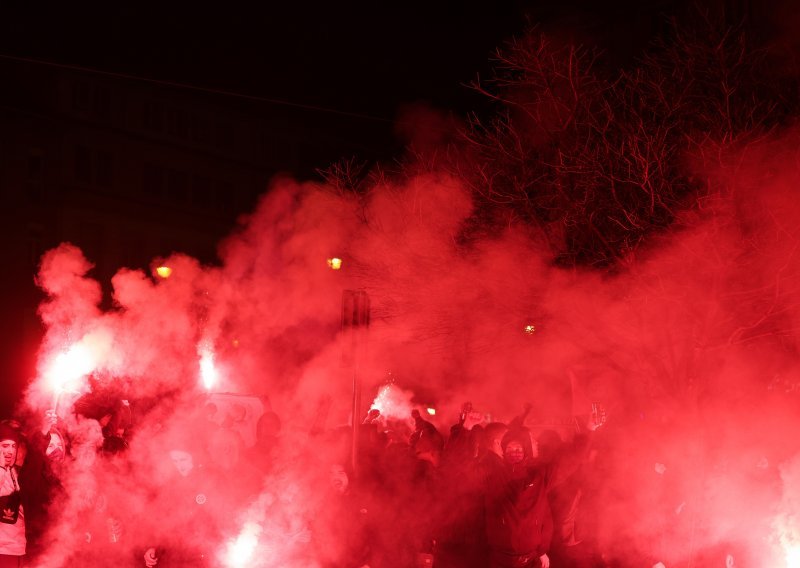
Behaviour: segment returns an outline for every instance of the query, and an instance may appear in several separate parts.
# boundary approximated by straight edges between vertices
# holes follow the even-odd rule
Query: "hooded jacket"
[[[484,473],[485,487],[486,527],[488,543],[493,552],[510,557],[526,556],[537,557],[548,552],[553,534],[553,520],[547,496],[549,481],[547,468],[533,460],[530,439],[526,430],[510,432],[504,437],[502,444],[504,449],[511,440],[522,441],[525,457],[521,463],[512,465],[498,460],[492,463]]]

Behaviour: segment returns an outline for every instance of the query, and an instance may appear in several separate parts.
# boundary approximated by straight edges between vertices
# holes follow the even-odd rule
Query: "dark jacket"
[[[549,484],[547,468],[529,459],[515,466],[497,460],[490,465],[485,473],[485,493],[486,527],[488,543],[492,551],[512,556],[533,555],[537,557],[549,552],[553,531],[553,522],[547,494]]]

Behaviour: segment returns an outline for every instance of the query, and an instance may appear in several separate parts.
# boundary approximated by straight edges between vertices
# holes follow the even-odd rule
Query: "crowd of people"
[[[227,564],[240,566],[399,567],[468,567],[600,566],[601,560],[580,514],[586,464],[590,458],[592,420],[567,443],[552,429],[534,436],[519,417],[510,423],[486,422],[484,415],[466,408],[446,437],[415,409],[409,420],[389,420],[373,409],[357,429],[358,451],[353,453],[353,427],[311,430],[304,444],[281,436],[281,419],[269,410],[257,420],[255,443],[248,447],[228,417],[218,421],[212,403],[180,419],[153,420],[153,428],[134,428],[129,402],[122,401],[104,416],[90,415],[78,402],[62,417],[48,410],[40,424],[27,425],[13,419],[0,422],[1,471],[0,566],[30,566],[214,566]],[[236,528],[248,525],[258,527],[258,538],[249,555],[236,558]]]
[[[598,545],[595,529],[598,508],[593,472],[595,430],[604,423],[595,416],[576,418],[570,431],[526,427],[526,411],[507,422],[492,421],[466,404],[447,432],[413,409],[407,420],[389,419],[373,408],[359,425],[326,429],[314,426],[300,438],[283,434],[280,416],[268,408],[255,422],[255,442],[246,445],[231,415],[221,418],[213,404],[196,405],[192,411],[148,415],[147,426],[132,424],[130,405],[124,400],[110,414],[88,418],[74,407],[60,416],[49,410],[37,426],[6,419],[0,425],[0,567],[115,566],[377,568],[554,568],[657,565],[657,559],[619,559]]]

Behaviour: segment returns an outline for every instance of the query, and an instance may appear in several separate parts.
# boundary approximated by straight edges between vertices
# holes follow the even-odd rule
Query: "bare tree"
[[[481,207],[482,222],[507,222],[514,217],[538,229],[550,245],[556,259],[567,264],[610,266],[627,260],[646,236],[669,226],[678,211],[690,206],[706,188],[687,166],[692,157],[716,159],[728,149],[751,142],[781,123],[791,113],[792,87],[767,75],[765,61],[770,51],[751,47],[745,27],[725,27],[702,11],[691,28],[672,22],[670,37],[658,39],[632,69],[611,72],[602,66],[599,53],[574,45],[558,44],[534,28],[497,51],[494,76],[475,82],[473,87],[497,103],[497,115],[487,122],[473,116],[465,137],[469,143],[465,158],[459,164],[462,175],[468,180]]]

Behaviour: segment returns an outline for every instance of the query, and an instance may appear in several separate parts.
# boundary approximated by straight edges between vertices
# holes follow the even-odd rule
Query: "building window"
[[[105,230],[102,224],[87,221],[80,224],[78,228],[78,244],[82,250],[86,253],[87,257],[95,262],[99,266],[101,262],[106,241],[105,236]]]
[[[43,159],[43,154],[41,150],[37,149],[31,149],[29,152],[27,162],[27,180],[35,182],[43,180],[43,170],[44,166]]]
[[[220,210],[227,212],[233,211],[235,208],[235,197],[232,184],[225,182],[218,182],[216,185],[215,197],[216,205]]]
[[[191,137],[191,141],[201,144],[208,144],[208,124],[201,118],[195,115],[191,115],[190,119]]]
[[[110,153],[102,151],[98,151],[96,155],[96,182],[98,186],[108,188],[112,185],[113,177],[113,161]]]
[[[143,188],[145,193],[152,196],[157,197],[162,195],[164,187],[164,168],[158,165],[150,163],[146,163],[144,166],[143,175]]]
[[[26,162],[25,173],[25,193],[30,201],[36,202],[41,200],[43,191],[44,165],[43,154],[41,150],[37,148],[30,148]]]
[[[167,185],[170,199],[175,202],[180,203],[186,202],[188,197],[188,177],[186,173],[174,170],[170,170],[168,176],[168,181]]]
[[[100,86],[96,86],[94,90],[93,105],[93,111],[96,117],[102,120],[106,121],[110,119],[111,111],[111,96],[108,88]]]
[[[218,148],[229,150],[233,149],[234,139],[234,134],[233,127],[227,124],[219,123],[216,126],[216,144]]]
[[[92,180],[91,151],[87,146],[77,145],[75,151],[75,180],[81,183],[87,184],[91,184]]]
[[[155,132],[162,132],[163,130],[164,114],[163,107],[160,103],[149,101],[144,104],[144,113],[143,122],[145,129]]]
[[[189,137],[189,117],[186,111],[179,109],[170,109],[167,113],[167,132],[169,135],[185,139]]]
[[[44,228],[40,225],[31,225],[28,232],[29,254],[29,259],[31,267],[37,267],[44,252]]]
[[[203,208],[207,208],[211,206],[213,201],[212,197],[213,193],[213,188],[211,180],[203,176],[195,175],[192,180],[192,202],[198,207]]]
[[[90,88],[88,82],[84,81],[76,81],[72,86],[72,109],[79,112],[83,113],[89,110],[90,106]]]

